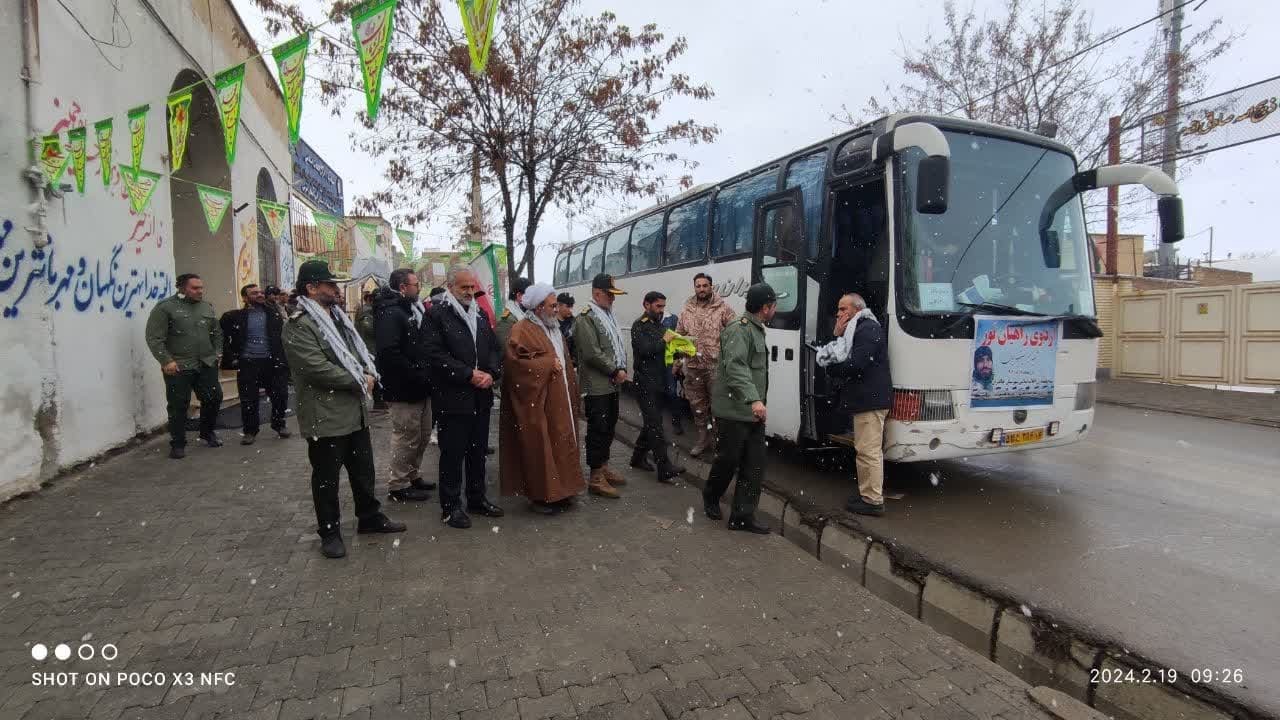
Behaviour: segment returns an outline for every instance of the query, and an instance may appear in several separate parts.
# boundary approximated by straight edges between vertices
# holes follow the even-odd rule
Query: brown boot
[[[613,486],[619,487],[627,485],[626,479],[606,465],[600,469],[608,483]]]
[[[602,468],[592,470],[588,486],[588,490],[590,494],[612,499],[616,499],[620,497],[620,493],[612,486],[606,478]]]
[[[698,439],[694,446],[690,451],[690,455],[695,458],[700,456],[709,449],[711,442],[710,435],[704,421],[698,425]]]

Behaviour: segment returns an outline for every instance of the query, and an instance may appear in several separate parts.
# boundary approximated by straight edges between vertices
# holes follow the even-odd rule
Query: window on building
[[[827,152],[825,150],[793,160],[788,167],[786,178],[787,188],[800,187],[804,208],[804,228],[808,255],[810,259],[817,257],[823,205],[823,190]]]
[[[665,263],[669,265],[704,259],[706,254],[710,197],[706,196],[671,210],[667,219],[666,236],[664,252]]]
[[[749,252],[752,246],[752,224],[755,201],[775,191],[777,178],[775,169],[736,182],[722,190],[715,196],[714,233],[712,241],[712,255],[718,257]]]
[[[632,273],[659,267],[661,263],[661,245],[659,241],[661,236],[663,224],[663,217],[661,213],[651,215],[636,222],[633,227],[631,238],[631,256],[630,269]]]
[[[628,269],[629,243],[631,224],[613,231],[608,237],[605,247],[604,272],[616,276],[625,274]]]
[[[587,241],[584,259],[584,265],[582,273],[583,280],[589,282],[598,274],[602,272],[605,240],[604,235]]]
[[[580,244],[571,250],[569,264],[567,272],[568,279],[570,283],[582,282],[583,277],[582,269],[583,267],[583,257],[585,249],[585,244]]]

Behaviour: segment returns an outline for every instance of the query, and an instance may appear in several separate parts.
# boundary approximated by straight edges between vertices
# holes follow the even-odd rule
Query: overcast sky
[[[941,0],[899,0],[889,3],[848,2],[844,0],[797,0],[787,3],[716,0],[649,0],[643,3],[584,0],[584,11],[615,10],[621,22],[634,26],[654,21],[668,36],[685,35],[690,48],[675,68],[711,85],[717,94],[711,101],[670,106],[673,118],[694,113],[699,121],[719,125],[722,134],[715,144],[679,150],[699,163],[694,182],[714,182],[839,131],[830,117],[844,104],[861,111],[868,97],[901,77],[900,51],[903,45],[918,46],[929,29],[942,30]],[[1203,257],[1208,249],[1209,227],[1214,226],[1214,256],[1280,249],[1275,219],[1265,214],[1280,183],[1280,136],[1211,154],[1181,179],[1188,239],[1179,246],[1182,258]],[[1244,35],[1211,67],[1207,95],[1276,75],[1274,45],[1280,30],[1280,3],[1251,0],[1208,0],[1186,18],[1191,34],[1218,15],[1228,28]],[[349,211],[353,198],[382,186],[381,164],[351,147],[352,122],[332,118],[319,101],[304,101],[301,134],[344,179]],[[1082,6],[1093,13],[1095,30],[1128,27],[1157,13],[1157,2],[1081,1]],[[1154,22],[1100,51],[1122,58],[1159,30]],[[274,44],[250,0],[233,0],[262,48]],[[539,244],[561,242],[569,231],[561,213],[549,213],[541,228]],[[419,245],[447,245],[450,227],[442,221],[419,229]],[[1280,280],[1280,256],[1254,266],[1260,280]],[[538,277],[547,278],[554,251],[543,251],[538,258]],[[978,14],[997,11],[1004,0],[973,0]],[[606,214],[622,200],[602,199]],[[1151,226],[1137,225],[1120,231],[1151,232]],[[586,236],[582,220],[573,232],[576,240]],[[321,18],[319,2],[311,2],[313,19]],[[353,92],[351,103],[364,101]]]

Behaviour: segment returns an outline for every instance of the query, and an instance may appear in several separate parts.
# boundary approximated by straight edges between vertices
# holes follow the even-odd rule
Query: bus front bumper
[[[998,424],[1009,416],[1002,414],[994,418],[992,413],[971,413],[962,420],[931,422],[908,422],[889,420],[885,423],[885,460],[893,462],[918,462],[1062,446],[1084,439],[1092,428],[1094,410],[1090,409],[1063,412],[1035,413],[1022,424]],[[1008,444],[992,440],[992,431],[998,427],[1007,433],[1027,430],[1044,429],[1043,438],[1023,444]],[[1049,435],[1050,424],[1055,421],[1060,423],[1056,434]]]

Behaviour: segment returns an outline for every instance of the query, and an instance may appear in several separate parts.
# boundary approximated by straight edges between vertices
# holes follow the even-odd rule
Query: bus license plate
[[[1032,429],[1013,431],[1006,431],[1003,435],[1002,445],[1008,446],[1026,444],[1036,442],[1043,440],[1045,433],[1043,428]]]

